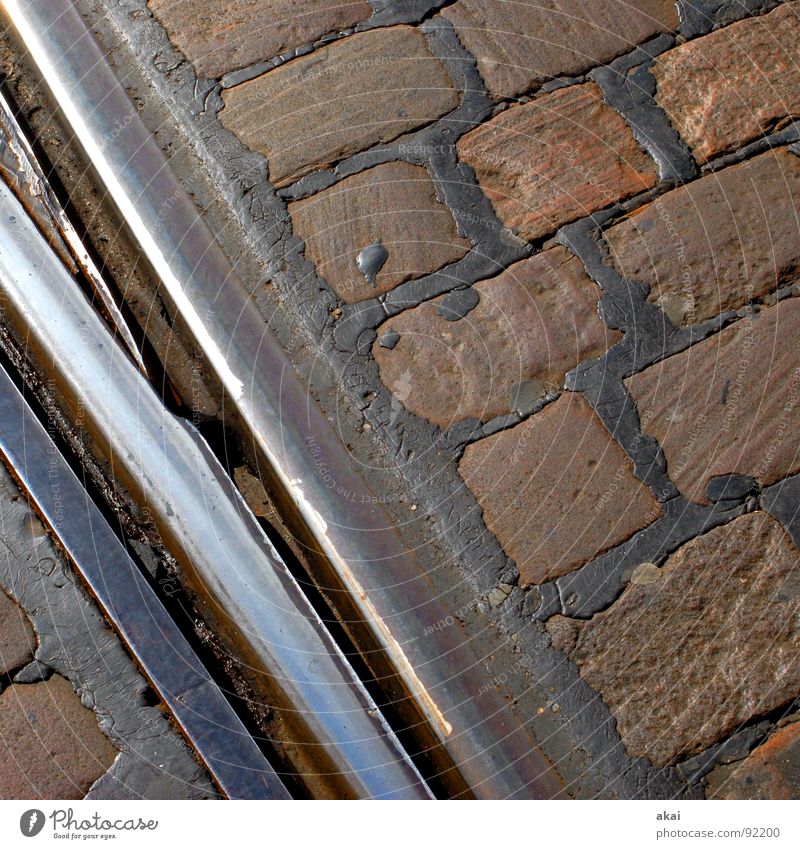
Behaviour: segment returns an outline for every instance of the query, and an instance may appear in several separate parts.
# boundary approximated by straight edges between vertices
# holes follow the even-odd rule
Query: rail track
[[[279,552],[200,433],[167,406],[163,380],[148,374],[138,328],[130,326],[118,291],[93,262],[19,124],[11,104],[2,103],[3,181],[0,185],[0,284],[5,367],[0,373],[0,453],[55,537],[69,556],[225,796],[280,799],[295,795],[354,798],[557,797],[561,782],[526,727],[509,713],[498,693],[486,692],[484,666],[445,604],[439,599],[331,425],[315,404],[122,86],[71,0],[3,1],[2,9],[17,35],[21,55],[43,84],[42,98],[72,133],[90,171],[222,389],[225,408],[240,440],[252,447],[267,490],[301,550],[297,565]],[[115,511],[137,520],[148,517],[197,616],[236,665],[241,684],[270,710],[269,734],[253,733],[227,699],[212,660],[201,660],[160,591],[126,547]],[[332,490],[317,472],[319,454],[339,486]],[[420,638],[429,622],[454,621],[454,626]],[[94,477],[78,474],[81,460],[98,470]],[[52,433],[43,418],[64,423],[60,434]],[[365,493],[373,497],[349,500],[336,491]]]

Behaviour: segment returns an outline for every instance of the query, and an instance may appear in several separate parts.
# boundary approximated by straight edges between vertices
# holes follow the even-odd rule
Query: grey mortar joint
[[[588,618],[613,604],[628,581],[633,568],[641,562],[657,562],[689,540],[742,514],[748,507],[723,501],[708,508],[685,500],[669,477],[663,453],[656,439],[642,431],[638,412],[622,380],[665,357],[678,353],[718,330],[737,313],[727,313],[697,326],[677,329],[657,306],[646,301],[647,287],[624,279],[609,262],[600,242],[602,227],[619,215],[626,203],[560,229],[556,239],[581,260],[587,272],[603,291],[598,311],[611,327],[623,329],[625,336],[601,357],[586,361],[566,375],[566,388],[583,394],[603,423],[633,462],[636,476],[648,485],[665,512],[661,518],[612,550],[600,555],[576,571],[539,586],[541,603],[533,618],[542,621],[557,613],[575,618]]]
[[[434,154],[451,147],[460,136],[477,126],[492,113],[492,101],[478,72],[475,60],[461,45],[451,24],[442,18],[425,23],[420,29],[424,33],[432,54],[441,61],[460,96],[460,103],[453,111],[431,123],[392,141],[352,155],[341,160],[332,168],[318,170],[302,177],[294,183],[277,191],[280,197],[290,200],[306,198],[347,178],[377,165],[393,161],[402,161],[425,166],[435,175]]]
[[[760,138],[731,153],[719,157],[705,164],[702,169],[703,174],[712,173],[735,164],[772,149],[787,146],[789,151],[797,155],[798,140],[800,142],[800,122],[794,121],[780,131]]]
[[[713,29],[729,24],[741,19],[766,13],[779,5],[782,0],[721,0],[679,0],[678,5],[680,21],[680,33],[687,38],[694,38],[708,33]]]
[[[643,758],[630,758],[616,729],[616,721],[601,696],[582,679],[576,666],[560,651],[552,648],[549,637],[540,623],[530,622],[514,636],[521,651],[533,660],[531,674],[542,687],[555,690],[562,710],[559,714],[564,723],[563,729],[573,739],[580,740],[579,748],[586,753],[599,773],[602,784],[595,790],[595,795],[602,798],[607,796],[636,799],[671,799],[687,792],[686,783],[673,767],[655,768]],[[699,790],[693,789],[688,791],[693,797],[700,798]]]
[[[426,167],[431,174],[438,194],[453,216],[460,234],[469,239],[473,247],[465,257],[433,273],[404,283],[382,296],[355,304],[344,304],[333,334],[335,346],[343,352],[367,355],[376,337],[376,327],[385,320],[438,296],[496,275],[513,263],[531,254],[533,248],[518,238],[500,222],[491,203],[480,188],[472,168],[458,162],[454,145],[459,137],[482,122],[491,112],[491,102],[476,68],[475,60],[461,47],[451,23],[437,19],[422,25],[433,53],[442,60],[463,98],[459,107],[433,124],[396,142],[390,149],[385,146],[353,157],[323,179],[326,186],[377,163],[375,157],[382,161],[401,160]],[[319,191],[320,181],[315,173],[318,182],[301,186],[301,196],[306,196],[310,186]],[[285,196],[297,197],[300,180]]]
[[[676,43],[672,36],[664,34],[655,38],[606,66],[594,70],[587,75],[602,88],[605,101],[619,113],[630,127],[635,139],[650,155],[657,164],[661,180],[677,183],[687,182],[697,175],[697,166],[688,148],[671,125],[666,114],[654,99],[656,82],[650,71],[654,59],[660,54],[672,48]]]
[[[229,72],[221,77],[220,84],[223,89],[231,88],[252,80],[295,59],[312,53],[323,47],[345,38],[355,33],[357,28],[349,28],[336,32],[329,33],[310,43],[290,50],[270,59],[261,61],[246,67]]]
[[[537,621],[545,621],[557,613],[576,619],[587,619],[609,608],[618,598],[626,586],[635,567],[644,562],[659,563],[685,543],[715,527],[726,524],[746,512],[746,506],[727,509],[714,505],[708,507],[692,503],[679,495],[663,504],[664,515],[648,527],[637,532],[627,541],[594,559],[577,570],[538,586],[543,601],[533,617]]]
[[[796,547],[800,548],[800,474],[796,474],[780,481],[764,489],[760,501],[764,509],[784,526]]]
[[[587,79],[587,75],[580,75],[578,76],[561,76],[553,78],[547,81],[539,88],[538,93],[543,94],[548,94],[561,89],[566,88],[585,83]],[[523,98],[512,99],[519,102],[524,102]]]
[[[373,14],[368,20],[357,25],[357,29],[362,30],[369,29],[380,26],[388,26],[405,23],[419,23],[431,14],[453,1],[451,0],[368,0],[369,4],[373,10]]]
[[[464,287],[455,289],[448,293],[437,307],[437,314],[446,321],[454,322],[462,319],[478,306],[480,299],[478,291],[472,287]]]
[[[220,84],[223,89],[231,88],[254,79],[294,59],[310,54],[323,47],[359,32],[405,23],[411,24],[418,23],[445,4],[446,0],[409,0],[405,2],[383,2],[378,0],[369,3],[374,12],[367,20],[347,29],[325,34],[313,42],[297,47],[276,56],[227,73],[220,79]]]
[[[743,759],[758,745],[764,742],[775,728],[775,724],[767,720],[762,720],[734,731],[726,740],[678,764],[677,768],[689,784],[699,783],[717,765],[730,763]]]

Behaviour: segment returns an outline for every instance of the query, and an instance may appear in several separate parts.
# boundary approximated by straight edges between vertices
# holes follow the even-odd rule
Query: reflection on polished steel
[[[87,496],[82,485],[3,367],[0,365],[0,456],[84,579],[101,608],[135,656],[141,668],[226,797],[237,799],[289,799],[288,791],[199,659],[95,504]]]
[[[147,381],[116,345],[104,325],[6,185],[0,182],[0,282],[6,321],[26,342],[29,357],[49,370],[62,394],[84,410],[87,428],[109,454],[117,480],[149,510],[167,547],[193,575],[195,583],[230,619],[249,648],[253,663],[269,676],[293,737],[287,744],[313,746],[321,767],[335,772],[338,791],[360,798],[426,798],[430,794],[410,761],[213,454],[189,424],[166,410]]]
[[[360,627],[389,669],[425,723],[431,738],[463,786],[478,797],[553,797],[560,793],[561,782],[537,747],[531,732],[495,690],[475,700],[485,681],[484,665],[458,624],[423,637],[428,624],[449,618],[451,612],[432,596],[431,586],[412,554],[406,551],[381,501],[371,493],[330,424],[308,396],[274,337],[189,197],[181,186],[70,0],[4,0],[2,4],[96,172],[204,354],[205,363],[216,373],[260,452],[260,469],[271,476],[270,485],[287,496],[280,506],[324,576],[326,594],[355,630]],[[317,471],[321,458],[338,484],[331,489]],[[225,553],[229,570],[235,574],[238,554]],[[249,612],[254,619],[267,601],[259,599]],[[346,493],[364,493],[364,499],[349,499]],[[169,216],[162,212],[169,198]],[[369,663],[377,657],[368,648]]]
[[[131,333],[106,283],[47,181],[28,141],[4,96],[0,92],[0,175],[6,181],[70,271],[82,271],[100,302],[101,310],[141,370],[146,373],[145,365]]]

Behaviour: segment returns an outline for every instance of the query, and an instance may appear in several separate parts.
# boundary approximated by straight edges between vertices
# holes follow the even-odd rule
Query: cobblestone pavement
[[[139,67],[129,83],[179,169],[190,161],[211,178],[215,191],[197,195],[268,321],[280,314],[287,347],[306,356],[309,386],[372,475],[397,476],[408,494],[397,507],[401,522],[440,555],[430,572],[457,585],[450,596],[454,611],[508,658],[487,675],[487,687],[502,688],[531,724],[573,796],[779,798],[800,796],[797,698],[800,693],[800,452],[800,305],[797,283],[800,260],[800,2],[680,0],[504,2],[500,0],[325,2],[222,0],[212,9],[201,0],[122,0],[108,7],[82,2],[119,68]],[[93,762],[98,773],[112,753],[104,741]]]
[[[4,469],[0,467],[0,538],[3,552],[0,558],[0,799],[184,799],[212,797],[216,794],[207,776],[171,725],[158,701],[82,586],[51,542],[46,531]]]

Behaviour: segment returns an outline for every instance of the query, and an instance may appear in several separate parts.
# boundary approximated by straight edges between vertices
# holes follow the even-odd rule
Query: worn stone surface
[[[0,590],[0,675],[4,675],[20,668],[32,660],[36,644],[35,635],[28,619],[16,603]]]
[[[767,15],[738,22],[661,55],[651,68],[657,82],[656,98],[701,163],[736,149],[766,133],[772,132],[793,117],[800,117],[800,80],[796,71],[800,63],[800,3],[793,2],[782,5]]]
[[[800,269],[800,220],[786,212],[800,206],[800,159],[783,150],[766,154],[703,178],[657,199],[605,233],[617,269],[627,278],[645,282],[652,288],[648,299],[659,304],[675,324],[684,325],[707,319],[761,296],[794,279]]]
[[[519,567],[522,584],[536,584],[572,571],[601,552],[615,546],[660,516],[661,510],[645,485],[634,477],[631,462],[581,396],[569,393],[520,424],[468,446],[458,469],[483,510],[484,521]]]
[[[656,182],[655,164],[639,147],[621,116],[604,103],[600,89],[594,83],[561,89],[529,103],[510,108],[466,135],[458,143],[459,158],[474,168],[480,184],[492,202],[500,219],[526,239],[535,240],[554,232],[560,226],[588,215],[612,203],[651,188]]]
[[[480,72],[492,94],[497,98],[512,97],[537,87],[550,78],[561,75],[574,76],[632,50],[637,45],[658,32],[675,29],[678,24],[676,4],[667,0],[641,0],[623,4],[613,0],[602,0],[589,4],[582,0],[543,0],[510,3],[505,0],[460,0],[442,12],[454,25],[461,41],[477,59]]]
[[[629,378],[626,382],[639,411],[643,431],[656,437],[665,453],[669,477],[687,497],[704,502],[704,490],[710,478],[729,473],[749,475],[765,486],[800,469],[800,457],[796,437],[800,420],[800,300],[791,297],[739,321],[718,334]]]
[[[479,298],[478,304],[461,319],[448,321],[444,297],[425,303],[389,320],[378,332],[394,331],[401,337],[391,350],[376,343],[372,350],[380,369],[381,379],[406,408],[442,427],[464,418],[488,419],[516,408],[525,385],[534,384],[534,397],[544,396],[548,391],[562,388],[564,375],[582,359],[602,354],[621,335],[607,329],[597,314],[598,288],[586,275],[581,262],[564,248],[557,247],[515,264],[497,277],[477,283],[472,288]]]
[[[350,177],[310,198],[290,203],[289,209],[296,233],[304,240],[306,257],[314,262],[318,272],[344,301],[352,303],[388,291],[406,280],[432,272],[464,256],[469,248],[469,241],[458,235],[455,221],[446,206],[437,200],[434,184],[425,168],[402,162],[391,162]],[[369,247],[378,244],[383,247],[382,261],[376,264],[373,286],[359,261]]]
[[[0,694],[0,798],[31,799],[81,799],[93,782],[110,767],[116,755],[116,750],[100,729],[93,712],[84,707],[68,681],[60,676],[53,676],[49,681],[28,685],[13,685]]]
[[[270,180],[282,187],[304,174],[379,143],[391,141],[404,133],[438,118],[457,106],[458,96],[442,62],[429,51],[424,34],[411,26],[397,26],[352,35],[276,68],[258,78],[223,92],[224,108],[219,116],[223,124],[237,135],[244,144],[268,157]]]
[[[796,722],[779,730],[741,762],[718,767],[708,775],[707,798],[743,800],[758,799],[784,800],[800,798],[800,722]]]
[[[198,76],[217,79],[228,72],[270,59],[289,50],[306,45],[327,34],[348,28],[368,18],[372,11],[368,3],[361,0],[338,0],[334,3],[329,0],[226,0],[211,5],[203,0],[148,0],[148,6],[167,31],[171,40],[192,63]]]
[[[572,626],[578,633],[572,648],[559,622],[553,635],[579,669],[582,678],[599,691],[616,718],[618,730],[630,754],[645,757],[658,766],[701,752],[727,735],[741,723],[774,710],[792,699],[800,689],[800,555],[781,526],[765,513],[748,514],[691,541],[668,558],[658,581],[631,584],[609,610]]]

